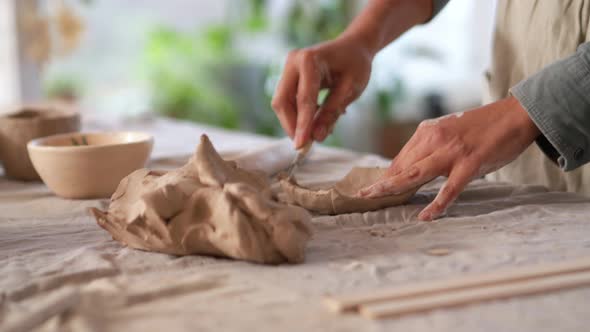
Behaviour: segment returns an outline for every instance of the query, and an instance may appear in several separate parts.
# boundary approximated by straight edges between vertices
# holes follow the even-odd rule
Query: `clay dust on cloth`
[[[375,322],[350,315],[334,315],[320,306],[324,294],[340,294],[424,280],[432,280],[544,262],[554,262],[590,254],[589,200],[579,195],[553,192],[537,186],[515,186],[478,180],[469,185],[443,218],[431,223],[417,221],[416,215],[435,195],[442,182],[436,181],[424,187],[406,204],[371,212],[312,217],[313,237],[307,244],[305,264],[267,266],[248,262],[202,256],[177,256],[131,249],[115,241],[85,212],[88,207],[107,208],[107,200],[73,201],[56,198],[41,183],[24,183],[0,179],[0,327],[28,327],[23,322],[40,322],[37,331],[234,331],[238,330],[275,331],[390,331],[490,331],[507,330],[530,331],[586,331],[589,308],[590,289],[585,288],[539,296],[497,301]],[[386,167],[388,162],[378,157],[319,147],[297,171],[298,183],[310,188],[328,186],[342,178],[353,167]],[[155,128],[156,140],[161,136],[172,142],[176,134],[191,144],[187,151],[194,149],[195,143],[190,137],[198,137],[209,129],[186,124],[174,131],[176,124],[163,120],[145,127]],[[212,139],[214,146],[224,146],[219,154],[238,151],[247,137],[240,140],[238,134],[218,131]],[[256,138],[267,144],[273,141]]]

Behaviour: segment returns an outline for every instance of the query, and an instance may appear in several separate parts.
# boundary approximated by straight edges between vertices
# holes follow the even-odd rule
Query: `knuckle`
[[[429,141],[438,142],[445,140],[446,134],[446,130],[438,123],[436,119],[425,120],[420,123],[417,129],[416,133],[428,139]]]
[[[315,60],[315,51],[311,49],[307,48],[308,49],[303,49],[298,52],[298,57],[299,55],[300,61],[304,64],[313,64]]]
[[[454,139],[452,145],[453,143],[454,152],[458,155],[463,157],[467,157],[471,155],[471,147],[463,141],[459,139]]]
[[[440,142],[445,140],[446,136],[446,132],[443,127],[437,124],[433,125],[429,128],[429,134],[432,140],[436,142]]]
[[[289,51],[287,55],[287,63],[293,62],[297,57],[300,52],[300,49],[296,49]]]
[[[406,172],[405,177],[409,180],[414,179],[419,177],[421,174],[422,173],[420,168],[416,166],[413,166]]]
[[[424,130],[425,128],[432,124],[431,120],[424,120],[420,122],[417,128],[418,131]]]
[[[271,104],[272,109],[276,112],[279,112],[283,108],[285,104],[283,100],[277,97],[276,97],[272,99]]]

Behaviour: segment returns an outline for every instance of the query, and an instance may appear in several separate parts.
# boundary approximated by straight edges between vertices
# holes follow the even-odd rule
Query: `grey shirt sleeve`
[[[562,170],[570,171],[590,161],[590,97],[590,41],[579,46],[577,50],[573,55],[553,63],[511,88],[510,92],[521,104],[525,109],[542,134],[537,140],[538,145],[548,157],[557,163]]]

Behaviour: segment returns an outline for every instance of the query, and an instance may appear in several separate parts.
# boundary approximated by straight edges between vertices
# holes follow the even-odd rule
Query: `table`
[[[369,321],[357,316],[331,314],[321,304],[321,296],[394,285],[420,280],[429,280],[543,262],[554,262],[590,254],[590,200],[577,194],[550,192],[539,186],[514,186],[477,180],[472,183],[442,219],[429,223],[417,221],[416,214],[433,198],[442,182],[438,180],[422,188],[410,204],[369,213],[313,217],[314,238],[309,243],[305,264],[270,266],[199,256],[177,257],[125,248],[111,239],[86,212],[87,207],[105,207],[107,200],[76,201],[57,198],[41,183],[21,183],[0,177],[0,324],[20,319],[34,321],[37,309],[61,296],[76,300],[70,310],[49,320],[39,327],[40,331],[334,331],[587,331],[590,320],[590,287],[543,295],[491,302],[380,321]],[[167,167],[182,164],[196,147],[201,133],[207,133],[218,150],[226,156],[272,143],[273,139],[153,117],[130,121],[89,121],[84,126],[90,129],[140,129],[153,133],[156,141],[151,167]],[[336,181],[354,165],[387,166],[387,159],[318,146],[296,176],[307,185]],[[440,256],[432,254],[432,248],[445,248],[449,254]]]

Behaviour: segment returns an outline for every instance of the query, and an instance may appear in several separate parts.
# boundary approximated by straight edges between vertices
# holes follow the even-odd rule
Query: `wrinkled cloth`
[[[86,211],[88,207],[106,208],[107,200],[76,201],[57,198],[42,184],[14,182],[0,177],[0,293],[0,331],[8,321],[30,321],[39,314],[38,308],[55,303],[74,303],[67,314],[56,315],[36,331],[359,331],[585,331],[590,313],[590,287],[542,295],[484,303],[379,321],[369,321],[354,315],[335,316],[321,305],[323,295],[347,293],[425,280],[435,280],[531,264],[555,262],[590,255],[589,200],[576,194],[551,192],[540,186],[516,186],[478,180],[469,185],[442,219],[430,223],[417,221],[416,215],[436,194],[442,182],[436,181],[422,188],[408,204],[372,212],[314,217],[311,222],[315,237],[309,242],[305,264],[270,266],[201,256],[179,257],[127,248],[112,239]],[[148,131],[155,135],[156,159],[151,162],[150,168],[175,168],[186,163],[202,133],[207,133],[222,156],[237,155],[249,147],[255,150],[283,142],[259,136],[247,135],[167,120],[155,119],[118,125],[94,123],[92,129],[117,129],[121,126]],[[329,185],[342,178],[353,167],[385,167],[389,161],[374,156],[318,146],[296,173],[298,181],[307,187]],[[450,253],[445,256],[432,256],[429,251],[442,247]]]

